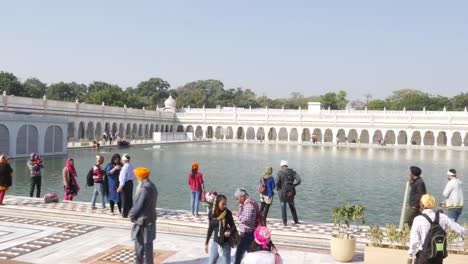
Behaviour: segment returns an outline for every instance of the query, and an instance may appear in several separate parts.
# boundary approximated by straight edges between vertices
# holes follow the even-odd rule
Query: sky
[[[159,77],[169,82],[173,89],[191,81],[210,79],[222,80],[226,89],[239,87],[272,97],[287,97],[292,92],[299,92],[307,96],[318,95],[328,92],[347,91],[349,98],[364,100],[364,94],[370,93],[375,98],[384,98],[399,89],[417,89],[433,94],[452,96],[468,90],[468,1],[461,0],[445,1],[436,0],[390,1],[331,0],[323,1],[265,1],[261,0],[215,1],[200,0],[192,1],[112,1],[108,0],[88,1],[11,0],[0,3],[0,71],[12,72],[22,80],[34,76],[47,83],[75,81],[85,83],[104,81],[124,87],[134,86],[152,77]]]

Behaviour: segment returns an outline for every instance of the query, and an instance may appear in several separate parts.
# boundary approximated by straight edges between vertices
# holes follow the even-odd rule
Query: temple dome
[[[176,101],[172,96],[171,94],[165,101],[164,104],[166,109],[167,108],[171,108],[175,109],[176,107]]]

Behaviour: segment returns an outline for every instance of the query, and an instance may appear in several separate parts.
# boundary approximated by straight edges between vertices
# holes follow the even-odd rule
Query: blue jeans
[[[218,250],[220,246],[217,242],[213,241],[212,242],[210,248],[209,255],[209,259],[208,263],[211,264],[216,264],[219,257],[219,253]],[[226,243],[223,244],[222,249],[223,254],[222,259],[222,263],[226,264],[230,264],[231,250],[230,244],[226,242]]]
[[[254,235],[253,231],[251,232],[247,232],[240,235],[240,239],[239,244],[236,251],[235,258],[235,264],[240,264],[243,257],[246,251],[247,252],[248,251],[251,245],[254,240]]]
[[[99,195],[101,200],[101,204],[102,208],[105,208],[105,202],[103,188],[103,184],[101,183],[94,183],[94,187],[95,186],[93,194],[91,204],[92,202],[92,207],[94,208],[96,203],[97,195]]]
[[[201,191],[193,191],[192,189],[191,194],[191,210],[192,214],[194,214],[198,215],[199,210],[199,206]]]
[[[448,209],[447,216],[456,222],[457,222],[458,219],[462,212],[462,208],[458,208],[454,209]]]

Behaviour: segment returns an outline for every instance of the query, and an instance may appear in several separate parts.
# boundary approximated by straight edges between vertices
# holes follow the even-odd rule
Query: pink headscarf
[[[74,159],[70,158],[68,158],[66,161],[66,167],[71,175],[75,176],[76,178],[77,172],[76,174],[76,170],[75,168],[73,164],[72,166],[70,161]]]
[[[263,249],[267,249],[270,242],[271,231],[268,227],[264,226],[259,226],[255,229],[254,234],[254,238],[256,243],[263,246],[262,247]]]

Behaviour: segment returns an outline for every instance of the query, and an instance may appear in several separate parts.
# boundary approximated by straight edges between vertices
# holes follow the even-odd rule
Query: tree
[[[47,85],[36,78],[28,78],[23,84],[24,87],[26,91],[26,96],[35,98],[39,98],[45,95],[47,91]]]
[[[403,89],[401,90],[394,91],[392,95],[385,100],[388,102],[388,108],[392,110],[402,110],[404,107],[408,110],[421,110],[426,107],[430,106],[430,99],[428,94],[420,91],[409,89]]]
[[[338,105],[337,96],[334,92],[330,92],[320,96],[320,102],[322,107],[326,109],[330,108],[331,109],[336,110],[334,109],[338,109]]]
[[[345,109],[348,103],[348,100],[346,99],[347,93],[345,91],[341,90],[340,90],[337,95],[337,101],[338,109]]]
[[[103,102],[107,105],[114,106],[118,106],[122,107],[123,105],[127,104],[127,94],[119,87],[115,85],[111,85],[113,86],[108,86],[90,93],[85,97],[85,102],[91,104],[100,104]]]
[[[451,105],[453,110],[458,111],[462,111],[466,108],[464,107],[468,107],[468,93],[461,93],[461,94],[454,96],[451,100]]]
[[[367,105],[368,110],[383,110],[386,106],[387,108],[387,102],[383,100],[371,100]]]
[[[67,83],[61,82],[54,84],[50,85],[46,92],[47,98],[53,100],[74,101],[77,99],[81,101],[85,96],[87,90],[87,86],[83,84],[79,84],[75,82]]]
[[[369,102],[372,97],[372,94],[368,93],[366,93],[365,95],[364,93],[365,101],[365,105],[367,106]]]
[[[11,73],[7,72],[0,71],[0,93],[3,93],[5,90],[8,95],[22,96],[26,96],[27,94],[25,89],[21,83],[20,83],[15,75]]]
[[[139,83],[136,89],[133,90],[135,96],[144,97],[145,105],[152,108],[156,107],[156,105],[163,105],[164,101],[169,97],[169,92],[170,84],[166,81],[160,78],[150,78],[149,80],[145,81]]]

